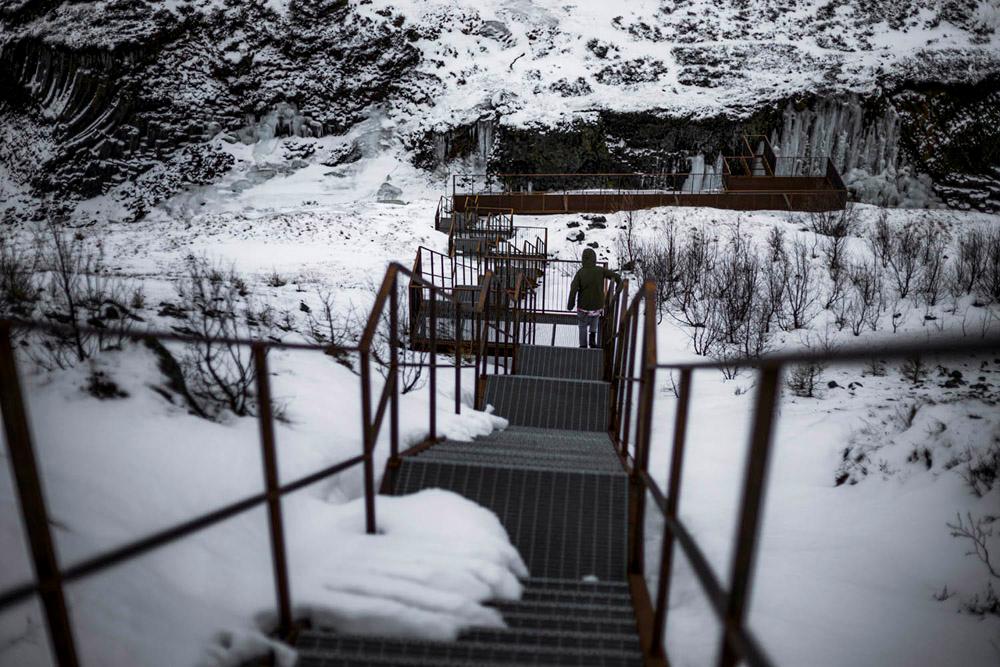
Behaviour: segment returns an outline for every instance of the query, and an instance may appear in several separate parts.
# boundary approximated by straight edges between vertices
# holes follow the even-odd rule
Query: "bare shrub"
[[[634,269],[640,283],[650,280],[654,281],[656,288],[656,298],[658,321],[662,320],[662,316],[669,303],[674,297],[677,286],[680,257],[680,253],[674,225],[671,221],[662,227],[657,235],[652,239],[638,239],[631,242]]]
[[[831,279],[835,280],[834,275],[842,271],[846,268],[845,256],[846,252],[846,237],[835,237],[832,236],[821,239],[821,248],[823,253],[828,271],[831,275]]]
[[[808,214],[809,228],[816,234],[828,237],[843,238],[854,234],[857,228],[858,214],[853,204],[849,202],[847,206],[841,210],[814,212]]]
[[[958,294],[971,293],[976,287],[985,271],[987,259],[987,250],[989,243],[989,239],[986,233],[978,229],[972,229],[962,234],[957,241],[957,253],[950,276],[950,282],[953,293]]]
[[[782,306],[777,313],[779,325],[786,331],[804,328],[815,318],[818,296],[808,249],[805,243],[797,240],[793,244],[789,263],[786,267]]]
[[[762,267],[763,263],[759,253],[749,237],[742,233],[738,225],[733,230],[728,243],[720,255],[711,279],[713,283],[713,296],[718,302],[719,323],[722,327],[721,338],[729,349],[726,356],[733,357],[739,355],[756,359],[768,350],[770,342],[770,324],[773,311]]]
[[[288,280],[275,269],[268,274],[266,281],[266,285],[277,288],[285,286],[288,284]]]
[[[994,486],[1000,482],[1000,444],[994,442],[984,451],[973,452],[967,449],[967,462],[957,471],[976,497],[981,498],[991,492]]]
[[[769,253],[769,258],[772,263],[780,262],[786,255],[785,244],[785,233],[783,229],[777,226],[773,226],[769,231],[767,241]]]
[[[921,232],[917,225],[902,225],[894,233],[891,245],[886,259],[899,296],[904,299],[909,295],[920,270],[920,262],[924,244]]]
[[[825,300],[822,307],[827,310],[833,310],[836,314],[838,310],[842,308],[846,296],[845,292],[848,284],[848,272],[842,267],[838,267],[837,270],[829,272],[829,282]],[[845,325],[838,320],[838,324],[841,328]]]
[[[980,517],[974,517],[971,512],[967,512],[966,518],[957,513],[955,522],[946,524],[951,531],[951,536],[967,540],[971,550],[966,553],[967,556],[975,556],[983,563],[991,577],[1000,579],[1000,565],[993,562],[990,550],[990,539],[993,535],[994,528],[993,524],[1000,519],[1000,517],[989,515],[984,515]]]
[[[919,275],[917,285],[917,292],[923,299],[926,305],[930,307],[938,304],[946,285],[947,262],[946,255],[946,238],[929,230],[925,237],[922,250],[922,269]]]
[[[696,355],[710,355],[720,343],[722,327],[719,304],[715,297],[715,282],[713,277],[719,254],[717,244],[707,238],[703,231],[697,230],[679,245],[677,281],[669,307],[671,314],[677,321],[690,327],[689,333]]]
[[[866,325],[873,331],[877,330],[879,318],[885,307],[885,297],[881,274],[877,262],[873,260],[855,263],[851,265],[849,274],[851,287],[850,294],[846,302],[847,306],[844,312],[844,316],[852,332],[857,337]]]
[[[807,398],[815,398],[822,379],[823,372],[825,371],[825,365],[813,362],[809,362],[792,367],[786,380],[786,384],[789,389],[795,396]]]
[[[879,377],[887,376],[886,363],[884,360],[873,357],[865,361],[865,372],[869,375]]]
[[[40,235],[38,242],[41,248],[39,264],[48,277],[45,289],[45,307],[41,310],[44,318],[61,326],[57,332],[44,337],[36,360],[45,368],[66,368],[88,359],[101,352],[120,348],[128,336],[134,317],[127,305],[129,298],[129,284],[111,274],[105,264],[103,247],[80,232],[71,234],[52,221]]]
[[[818,397],[818,390],[821,386],[822,376],[828,367],[828,363],[821,361],[814,361],[792,366],[785,384],[794,395],[802,397]],[[822,334],[806,333],[802,341],[806,350],[812,353],[819,353],[825,355],[832,355],[837,348],[831,332],[828,327]]]
[[[34,247],[27,253],[15,246],[13,238],[8,237],[5,231],[0,236],[0,316],[9,315],[25,318],[30,316],[38,299],[41,289],[36,273],[38,266],[38,254]]]
[[[888,222],[888,212],[883,209],[879,212],[878,217],[873,227],[866,237],[871,250],[883,269],[888,268],[889,257],[892,253],[893,235],[892,229]]]
[[[919,384],[926,378],[929,371],[926,363],[918,356],[913,356],[903,360],[899,368],[902,377],[913,384]]]
[[[619,261],[625,270],[632,271],[636,265],[638,257],[637,249],[638,237],[636,233],[636,225],[641,219],[641,213],[633,209],[631,197],[626,196],[622,204],[626,210],[622,212],[623,229],[619,233],[616,239],[616,250]]]
[[[404,394],[420,389],[425,383],[424,369],[428,362],[428,353],[417,349],[414,344],[409,325],[410,321],[409,300],[404,290],[397,300],[397,343],[399,392]],[[380,375],[384,378],[389,377],[392,354],[391,339],[391,310],[388,301],[379,316],[372,341],[371,356]],[[359,338],[366,326],[370,315],[367,311],[352,310],[351,315],[353,322],[354,335]],[[377,295],[379,288],[374,284],[370,284],[369,289],[374,299]],[[448,321],[439,316],[438,327]]]
[[[981,593],[976,593],[962,601],[963,610],[967,613],[981,617],[989,615],[1000,617],[1000,598],[993,587],[993,580],[1000,580],[1000,565],[996,562],[992,553],[995,524],[1000,520],[1000,516],[987,514],[976,517],[970,511],[964,517],[958,512],[954,522],[946,523],[952,537],[962,540],[969,546],[965,555],[974,557],[982,563],[989,578],[985,588]]]
[[[994,229],[987,235],[986,250],[986,257],[983,270],[978,279],[977,284],[983,296],[993,301],[1000,301],[1000,229]]]
[[[256,370],[250,346],[233,344],[232,339],[247,337],[256,328],[258,338],[268,332],[273,323],[269,306],[258,307],[246,296],[241,294],[243,285],[234,270],[212,263],[204,257],[189,256],[186,261],[186,274],[178,285],[182,311],[186,313],[186,325],[181,331],[195,338],[196,342],[186,344],[179,365],[188,393],[196,404],[196,412],[210,418],[218,418],[226,409],[237,416],[256,415]]]
[[[679,250],[678,282],[672,302],[672,309],[676,314],[677,319],[688,326],[703,326],[707,319],[700,304],[712,294],[707,278],[713,274],[718,256],[718,246],[706,238],[704,231],[695,230],[684,242]]]

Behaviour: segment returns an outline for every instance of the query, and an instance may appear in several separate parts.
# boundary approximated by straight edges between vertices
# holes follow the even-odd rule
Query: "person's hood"
[[[582,257],[582,261],[583,267],[592,267],[596,266],[597,262],[596,254],[594,250],[590,248],[586,248],[583,252]]]

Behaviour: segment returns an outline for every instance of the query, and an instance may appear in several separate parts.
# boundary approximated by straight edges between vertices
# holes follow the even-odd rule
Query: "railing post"
[[[374,447],[372,427],[372,410],[371,403],[372,397],[370,363],[370,351],[363,348],[360,352],[360,366],[362,397],[362,443],[365,507],[366,530],[367,534],[375,534],[376,530],[374,499],[374,475],[373,452]]]
[[[635,486],[635,500],[636,504],[634,533],[630,571],[634,574],[642,574],[644,567],[644,525],[646,501],[646,486],[643,478],[648,471],[653,407],[656,374],[655,286],[651,281],[646,281],[642,288],[645,295],[643,301],[643,343],[640,359],[640,392],[637,410],[635,442],[635,463],[632,476]]]
[[[455,300],[455,390],[454,404],[455,402],[455,414],[461,414],[461,380],[462,358],[461,345],[462,347],[462,307],[461,292],[453,290],[453,297]]]
[[[670,579],[672,571],[674,536],[668,524],[670,520],[676,520],[680,496],[684,453],[691,387],[692,370],[687,368],[681,370],[681,374],[674,428],[673,448],[669,472],[665,514],[666,519],[661,548],[658,585],[654,618],[650,655],[659,656],[663,651],[663,642],[670,589]]]
[[[436,440],[436,401],[437,393],[436,389],[437,353],[437,319],[436,315],[437,293],[437,288],[432,284],[429,289],[430,297],[430,352],[429,365],[430,369],[429,386],[429,440]]]
[[[622,370],[628,374],[624,377],[627,381],[625,390],[624,417],[624,423],[621,444],[622,455],[628,456],[629,439],[631,432],[632,400],[635,381],[633,374],[635,365],[638,325],[638,306],[631,316],[629,324],[630,329],[626,352],[625,366]],[[635,458],[633,455],[633,463]]]
[[[3,420],[11,467],[15,480],[21,512],[39,588],[39,595],[45,615],[53,655],[60,667],[75,667],[79,664],[63,588],[62,578],[55,552],[41,481],[35,456],[14,355],[10,325],[0,322],[0,412]]]
[[[292,619],[287,568],[287,558],[283,527],[279,476],[278,474],[272,406],[266,346],[261,343],[255,343],[252,348],[256,378],[259,429],[261,441],[264,478],[266,491],[272,558],[274,577],[279,614],[279,634],[283,637],[289,636],[292,626]]]
[[[731,587],[725,616],[718,663],[720,667],[731,667],[740,660],[728,641],[729,629],[742,630],[750,588],[757,539],[761,522],[763,494],[779,391],[780,365],[767,365],[762,367],[760,381],[755,402],[754,420],[744,479],[739,522],[735,536],[736,548],[733,558],[730,577]]]
[[[391,384],[390,409],[390,461],[392,465],[398,465],[399,453],[398,445],[399,437],[399,412],[398,408],[399,394],[399,323],[398,292],[399,274],[397,273],[393,280],[389,298],[390,316],[390,364],[388,380]]]

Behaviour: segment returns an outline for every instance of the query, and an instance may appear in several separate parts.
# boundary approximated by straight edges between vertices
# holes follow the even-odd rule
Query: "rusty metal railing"
[[[365,525],[368,534],[376,533],[374,450],[387,416],[389,423],[389,453],[387,472],[399,466],[399,391],[400,353],[399,290],[409,288],[402,280],[416,278],[413,272],[393,262],[388,268],[357,346],[322,345],[232,338],[212,338],[213,343],[249,347],[256,380],[255,386],[264,483],[262,491],[67,566],[58,562],[15,355],[14,332],[61,333],[64,326],[38,322],[0,320],[0,407],[12,471],[35,576],[34,580],[0,592],[0,611],[37,596],[41,603],[54,658],[61,667],[77,667],[79,659],[64,590],[66,585],[141,556],[261,506],[267,507],[279,636],[287,637],[294,627],[281,498],[356,466],[363,468]],[[358,355],[361,402],[362,447],[359,454],[283,484],[279,481],[268,355],[272,350],[293,350]],[[205,343],[205,338],[164,332],[123,331],[122,339],[151,340],[189,344]],[[436,409],[437,355],[429,355],[430,404],[428,418],[428,440],[436,439]],[[372,389],[372,360],[385,368],[385,383],[377,397]],[[377,358],[373,347],[377,333],[388,337],[388,358]],[[461,356],[456,354],[456,411],[460,411]],[[445,287],[423,285],[423,290],[448,291]],[[81,332],[99,333],[87,327],[78,327]]]
[[[609,350],[612,357],[612,385],[613,407],[609,432],[630,477],[629,577],[646,665],[666,665],[664,642],[676,546],[683,552],[722,627],[717,664],[722,667],[744,663],[755,667],[773,664],[747,623],[747,610],[761,525],[764,494],[780,395],[780,379],[783,368],[791,364],[836,363],[873,359],[903,359],[932,354],[947,356],[990,352],[993,357],[1000,348],[1000,337],[976,340],[958,339],[892,345],[843,348],[831,353],[782,353],[756,359],[662,363],[657,360],[654,283],[646,282],[618,318],[617,330]],[[729,589],[725,588],[696,540],[678,514],[693,372],[702,369],[720,369],[734,365],[758,370],[748,455],[745,464],[733,553],[729,569]],[[666,493],[649,472],[654,398],[657,374],[661,369],[680,373]],[[654,598],[645,584],[644,530],[647,495],[664,518],[664,531],[657,565],[658,579]]]

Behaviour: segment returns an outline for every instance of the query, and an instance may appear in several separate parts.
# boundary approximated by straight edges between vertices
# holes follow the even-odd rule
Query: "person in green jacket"
[[[579,334],[579,347],[584,348],[588,347],[597,348],[601,346],[597,339],[600,317],[603,313],[604,301],[604,283],[606,279],[614,280],[617,286],[622,281],[618,274],[605,268],[597,266],[597,259],[595,251],[588,247],[582,253],[582,266],[574,276],[571,286],[567,310],[573,310],[576,305]]]

